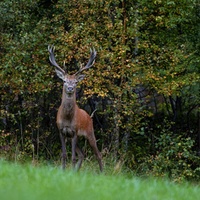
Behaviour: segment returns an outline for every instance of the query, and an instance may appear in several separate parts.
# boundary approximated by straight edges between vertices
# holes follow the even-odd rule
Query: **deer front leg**
[[[82,151],[78,146],[77,144],[76,148],[76,152],[78,155],[78,161],[77,166],[77,170],[79,170],[82,164],[83,158],[84,160],[84,155]]]
[[[72,165],[75,170],[76,160],[76,152],[77,140],[77,136],[75,133],[72,139]]]
[[[62,148],[62,165],[63,171],[66,167],[66,156],[67,158],[66,152],[66,148],[65,139],[63,135],[61,129],[60,132],[60,136]]]

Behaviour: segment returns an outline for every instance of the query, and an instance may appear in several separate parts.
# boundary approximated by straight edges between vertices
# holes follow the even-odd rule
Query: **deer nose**
[[[73,92],[73,88],[74,87],[70,86],[68,87],[67,88],[68,93],[69,92]]]

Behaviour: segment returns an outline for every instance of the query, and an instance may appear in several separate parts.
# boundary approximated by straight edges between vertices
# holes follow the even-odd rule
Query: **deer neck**
[[[62,99],[61,105],[62,109],[64,115],[69,118],[70,117],[72,118],[74,116],[76,105],[76,91],[71,95],[70,96],[66,94],[66,93],[63,88]]]

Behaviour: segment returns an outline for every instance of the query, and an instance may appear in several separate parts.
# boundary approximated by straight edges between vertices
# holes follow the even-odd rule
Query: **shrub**
[[[152,174],[155,176],[166,176],[176,181],[181,181],[185,179],[190,180],[198,180],[200,177],[200,166],[199,168],[200,159],[195,153],[194,149],[195,141],[191,138],[179,133],[175,134],[171,131],[163,128],[160,135],[157,139],[155,145],[156,150],[154,155],[148,156],[144,165],[147,174]]]

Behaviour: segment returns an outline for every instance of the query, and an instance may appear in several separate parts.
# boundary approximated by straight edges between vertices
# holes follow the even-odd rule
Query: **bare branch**
[[[92,119],[94,117],[94,113],[98,110],[96,109],[95,109],[90,116]]]

